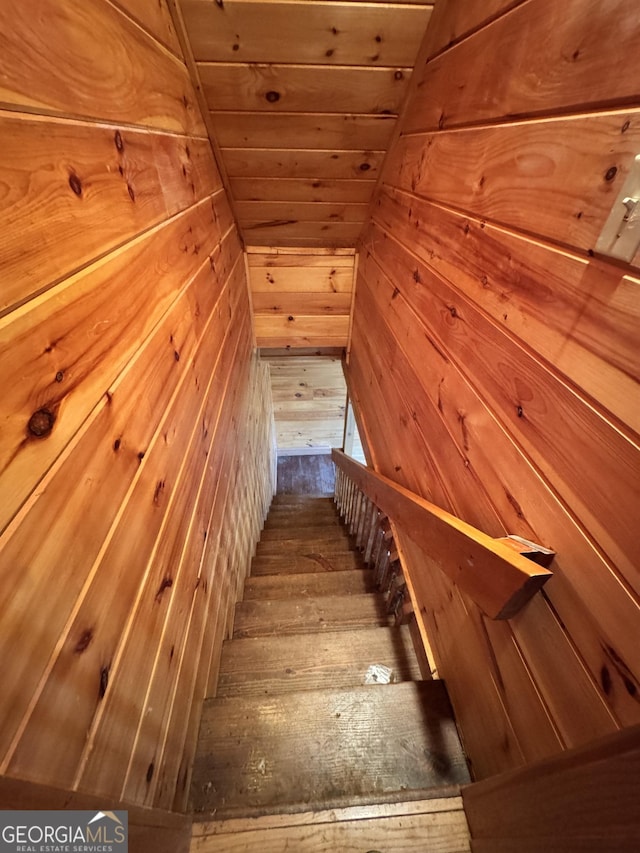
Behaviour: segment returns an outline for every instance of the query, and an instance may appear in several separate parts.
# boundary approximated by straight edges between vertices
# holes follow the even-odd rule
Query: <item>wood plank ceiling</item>
[[[355,247],[406,90],[418,51],[433,5],[421,2],[352,2],[305,0],[178,0],[209,115],[208,129],[221,153],[242,235],[247,245],[306,247]]]

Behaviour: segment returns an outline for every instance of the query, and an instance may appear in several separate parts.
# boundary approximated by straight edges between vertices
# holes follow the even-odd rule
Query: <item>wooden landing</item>
[[[194,823],[191,853],[281,853],[286,850],[296,853],[347,853],[419,851],[425,853],[470,853],[468,828],[460,796],[422,801],[349,808],[318,812],[199,823]]]
[[[453,794],[469,778],[446,691],[441,681],[424,681],[336,690],[312,690],[263,698],[248,697],[207,700],[203,713],[198,754],[193,773],[192,797],[195,813],[213,813],[219,818],[346,806],[378,801],[391,802],[406,799],[442,796],[443,787]]]
[[[224,644],[218,684],[217,697],[277,695],[298,690],[333,689],[365,684],[372,676],[372,667],[381,665],[391,670],[390,680],[394,682],[417,680],[421,677],[408,628],[404,627],[363,629],[353,632],[332,632],[319,636],[311,634],[299,636],[293,644],[289,636],[262,637],[228,641]]]

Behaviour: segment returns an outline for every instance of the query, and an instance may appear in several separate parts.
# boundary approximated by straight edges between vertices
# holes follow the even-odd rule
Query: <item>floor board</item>
[[[333,495],[335,483],[335,469],[329,453],[320,454],[283,456],[278,458],[277,471],[277,494],[312,495]]]
[[[333,572],[362,568],[364,564],[361,555],[352,551],[311,551],[307,553],[298,553],[294,552],[283,554],[276,551],[275,553],[255,555],[251,568],[251,576],[258,576],[275,574]]]

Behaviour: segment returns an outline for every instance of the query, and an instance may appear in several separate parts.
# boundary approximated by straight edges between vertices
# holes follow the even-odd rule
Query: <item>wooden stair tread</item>
[[[274,496],[271,506],[305,506],[309,507],[316,506],[335,506],[335,501],[333,495],[305,495],[285,494],[281,493]]]
[[[252,561],[251,570],[251,576],[286,574],[333,572],[357,569],[363,568],[364,564],[360,553],[344,550],[342,551],[310,551],[306,553],[288,553],[284,555],[279,553],[263,554],[257,554]]]
[[[293,537],[286,539],[260,541],[256,550],[256,556],[278,554],[285,554],[298,552],[303,554],[316,553],[321,554],[347,551],[349,547],[349,540],[346,534],[337,532],[328,537],[318,537],[311,539]]]
[[[286,850],[302,853],[328,853],[333,850],[342,853],[361,853],[378,850],[423,853],[470,853],[469,832],[461,797],[454,796],[374,806],[369,805],[327,811],[203,822],[196,814],[193,826],[193,853],[281,853]],[[511,850],[519,850],[517,842]]]
[[[419,680],[421,676],[408,628],[403,627],[360,629],[356,631],[301,635],[293,644],[289,636],[259,637],[226,641],[223,648],[218,685],[217,697],[272,695],[300,690],[346,687],[364,685],[373,665],[382,665],[392,670],[391,681]]]
[[[195,812],[215,813],[217,818],[356,804],[370,801],[406,799],[409,791],[442,796],[441,786],[456,786],[470,781],[444,684],[438,680],[358,687],[346,690],[305,691],[262,698],[223,698],[205,701],[197,758],[193,773],[192,799]]]
[[[296,516],[275,514],[271,513],[266,520],[262,532],[273,530],[306,530],[310,528],[321,527],[325,529],[342,531],[347,532],[346,527],[340,519],[336,517],[312,515]]]
[[[263,600],[248,600],[237,603],[235,613],[234,638],[298,634],[331,631],[347,631],[363,627],[389,626],[390,620],[381,596],[363,594],[347,596],[321,596],[310,598]]]
[[[349,540],[347,530],[342,525],[324,524],[309,526],[288,524],[282,527],[276,526],[265,527],[262,532],[260,543],[275,540],[283,540],[298,541],[302,544],[310,540],[325,540],[342,542],[344,547],[349,547]]]
[[[354,569],[349,571],[331,572],[273,574],[250,577],[245,582],[243,600],[264,599],[275,599],[374,593],[376,589],[372,570],[366,569]]]

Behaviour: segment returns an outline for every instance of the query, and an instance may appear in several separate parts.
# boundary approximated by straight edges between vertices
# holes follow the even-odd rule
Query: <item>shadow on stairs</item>
[[[422,680],[408,628],[390,622],[382,595],[373,586],[371,573],[354,549],[331,498],[308,498],[280,495],[274,499],[243,595],[236,608],[233,638],[224,644],[216,696],[205,701],[192,785],[194,820],[193,851],[221,851],[358,851],[435,850],[446,853],[469,850],[468,834],[458,788],[470,779],[443,681]]]

